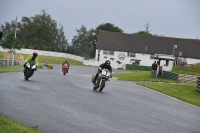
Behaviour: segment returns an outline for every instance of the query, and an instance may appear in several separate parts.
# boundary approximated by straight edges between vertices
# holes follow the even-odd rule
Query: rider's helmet
[[[105,63],[106,66],[110,66],[110,61],[108,60],[106,60]]]
[[[34,51],[33,54],[34,57],[37,57],[38,54],[37,51]]]
[[[65,61],[66,62],[68,62],[67,58]]]

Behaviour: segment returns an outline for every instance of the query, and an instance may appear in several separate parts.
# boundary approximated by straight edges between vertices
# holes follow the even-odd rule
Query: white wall
[[[100,61],[99,62],[100,64],[103,63],[107,60],[110,60],[111,62],[113,68],[118,68],[125,67],[126,64],[131,64],[130,60],[132,59],[136,59],[141,60],[140,63],[140,65],[145,66],[151,66],[152,64],[155,60],[156,59],[150,59],[150,55],[148,54],[144,54],[136,53],[136,56],[134,57],[127,57],[127,52],[114,51],[114,55],[105,55],[103,54],[103,50],[100,50],[100,59],[99,57]],[[125,58],[124,60],[120,60],[118,56],[120,53],[124,53],[125,54]],[[98,55],[98,48],[96,51],[95,61],[97,61]],[[115,61],[119,61],[123,63],[121,64],[119,64]],[[110,58],[114,58],[113,62],[112,59],[111,61]],[[107,56],[107,58],[104,58],[104,56]]]
[[[142,66],[151,66],[154,61],[159,61],[156,59],[150,59],[150,54],[135,53],[135,57],[128,57],[128,56],[127,52],[115,51],[114,50],[114,55],[107,55],[103,54],[103,50],[100,50],[100,56],[99,60],[100,58],[99,64],[104,63],[106,60],[110,60],[111,62],[113,68],[121,68],[122,66],[124,69],[126,64],[131,64],[133,63],[129,61],[132,59],[142,60],[140,62],[141,67]],[[170,71],[172,70],[173,65],[173,61],[169,61],[169,62],[168,66],[165,66],[166,62],[165,60],[161,60],[160,65],[161,66],[163,66],[163,70]],[[124,53],[125,54],[125,58],[124,60],[120,60],[118,56],[120,53]],[[97,48],[96,53],[95,61],[97,61],[98,55],[98,50]],[[160,57],[167,58],[172,59],[172,57],[168,56],[162,56]],[[118,61],[122,62],[122,64],[119,64],[115,62]],[[113,62],[112,59],[111,61],[110,58],[114,58]],[[104,58],[104,56],[107,56],[107,58]],[[157,56],[159,57],[161,56]]]
[[[188,64],[193,64],[200,63],[200,59],[187,58],[185,58]]]
[[[169,60],[168,66],[166,66],[162,64],[161,67],[162,65],[162,70],[167,71],[171,71],[173,67],[173,61],[171,60]],[[161,63],[164,62],[166,62],[162,60]]]
[[[38,55],[50,56],[61,57],[72,59],[79,61],[83,62],[82,61],[85,59],[83,57],[70,54],[57,52],[46,51],[40,50],[26,49],[22,49],[20,50],[16,50],[15,49],[16,53],[25,54],[31,54],[34,52],[32,51],[37,51],[38,53]],[[0,51],[5,52],[6,52],[10,49],[5,49],[5,50],[1,47],[0,46]]]
[[[100,64],[101,63],[94,60],[84,60],[83,63],[85,65],[95,66],[99,66]]]

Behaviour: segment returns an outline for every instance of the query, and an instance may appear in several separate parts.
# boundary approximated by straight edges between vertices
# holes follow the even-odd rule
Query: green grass
[[[196,85],[194,84],[190,84],[182,83],[178,81],[174,80],[152,78],[150,75],[151,72],[149,71],[143,71],[133,70],[135,71],[130,71],[130,73],[117,74],[113,74],[113,76],[118,78],[120,80],[132,81],[136,82],[136,83],[149,88],[165,94],[173,97],[186,102],[200,107],[200,92],[196,90]]]
[[[173,70],[171,71],[177,73],[181,74],[192,75],[199,76],[200,74],[197,72],[190,71],[180,70]]]
[[[39,129],[36,129],[39,127],[32,127],[34,128],[28,127],[26,126],[17,122],[11,120],[4,116],[0,116],[0,133],[43,133],[37,130]]]
[[[68,58],[59,57],[47,56],[38,55],[39,64],[40,63],[45,63],[47,61],[52,64],[61,64],[67,59],[69,61],[70,65],[83,66],[83,63],[80,61],[73,60]],[[3,59],[4,57],[4,52],[1,52],[0,50],[0,59]],[[26,59],[26,57],[30,54],[21,54],[25,57],[23,58]],[[20,54],[15,54],[15,58],[16,57]]]
[[[61,64],[67,59],[70,64],[70,65],[83,66],[83,63],[80,61],[73,60],[68,58],[57,57],[47,56],[38,56],[40,64],[41,63],[45,63],[47,61],[52,64]]]
[[[23,66],[21,65],[15,65],[13,66],[4,66],[0,67],[0,73],[11,72],[18,72],[23,70]]]
[[[200,91],[196,91],[196,85],[188,84],[178,84],[162,83],[149,83],[139,82],[137,83],[141,85],[157,91],[173,97],[186,102],[200,107]]]
[[[3,59],[4,57],[4,52],[0,51],[0,59]]]
[[[178,66],[173,68],[172,72],[183,74],[193,75],[198,76],[200,76],[200,63],[196,64],[190,65],[187,67]]]
[[[160,79],[152,78],[151,75],[151,71],[147,71],[133,70],[134,71],[130,71],[130,73],[114,74],[113,75],[113,76],[118,78],[119,80],[132,81],[144,81],[159,82],[179,82],[179,81],[164,79]]]

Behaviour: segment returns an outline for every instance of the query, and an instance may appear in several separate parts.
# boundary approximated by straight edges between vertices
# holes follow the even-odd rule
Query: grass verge
[[[161,79],[152,78],[150,75],[152,73],[149,71],[138,71],[134,70],[136,71],[130,71],[130,73],[117,74],[113,74],[113,76],[118,78],[120,80],[133,81],[140,85],[141,85],[154,90],[160,92],[178,99],[186,102],[200,107],[200,92],[198,91],[196,91],[196,85],[194,84],[190,84],[180,83],[180,82],[175,80]]]
[[[135,70],[133,71],[129,71],[130,73],[114,74],[113,75],[113,76],[118,78],[119,80],[132,81],[144,81],[159,82],[179,82],[179,81],[164,79],[165,78],[160,79],[152,78],[151,76],[151,72],[149,71],[143,71]]]
[[[192,71],[188,71],[175,69],[171,71],[176,73],[190,75],[199,76],[200,74],[199,72]]]
[[[46,56],[38,55],[39,64],[40,63],[45,63],[47,61],[52,64],[62,64],[66,59],[66,58],[60,57]],[[77,61],[72,59],[67,58],[68,61],[69,61],[70,65],[83,66],[83,63],[81,61]],[[0,50],[0,59],[3,59],[4,57],[4,52],[1,52]],[[22,54],[24,58],[25,60],[26,58],[29,54]],[[16,57],[20,54],[15,54],[15,58]]]
[[[146,87],[157,91],[173,97],[185,102],[195,105],[200,107],[200,92],[196,91],[196,86],[193,84],[179,84],[163,83],[150,83],[138,82],[137,84],[141,85]]]
[[[43,133],[40,131],[38,131],[37,127],[33,128],[35,127],[31,128],[17,122],[11,120],[4,116],[0,116],[0,133]]]
[[[4,66],[0,67],[0,73],[12,72],[16,72],[23,71],[23,66],[21,65],[15,65],[13,66]]]
[[[200,75],[200,63],[196,64],[192,64],[186,67],[181,66],[177,66],[173,68],[172,72],[183,74],[193,75],[198,76]]]

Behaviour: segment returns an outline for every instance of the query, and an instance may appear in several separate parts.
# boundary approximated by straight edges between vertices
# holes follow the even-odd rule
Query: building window
[[[154,55],[150,55],[150,59],[155,59]]]
[[[109,51],[109,55],[114,55],[114,51]]]
[[[163,66],[168,66],[169,64],[169,60],[166,60],[166,64]]]
[[[108,55],[109,53],[109,51],[103,51],[104,56],[105,55]]]
[[[128,52],[127,55],[127,57],[135,57],[135,53]]]
[[[103,54],[106,55],[114,55],[114,51],[105,51],[104,49]]]

